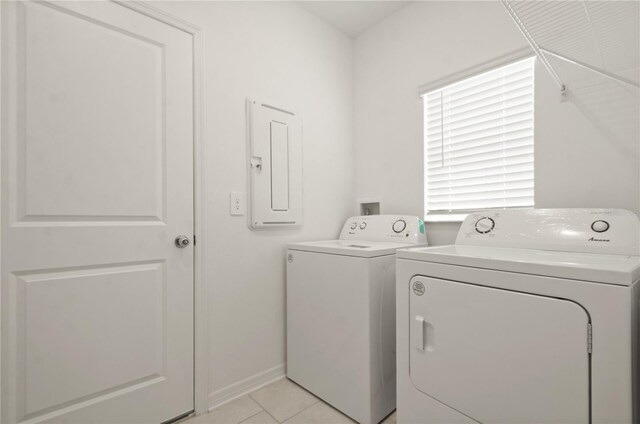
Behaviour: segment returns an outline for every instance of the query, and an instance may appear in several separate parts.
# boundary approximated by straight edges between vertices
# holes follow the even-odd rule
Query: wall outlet
[[[242,192],[230,192],[230,215],[235,216],[241,216],[245,214],[245,204]]]

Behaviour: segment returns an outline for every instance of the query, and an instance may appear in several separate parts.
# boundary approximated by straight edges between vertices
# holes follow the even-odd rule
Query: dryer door
[[[475,420],[484,423],[589,423],[589,355],[587,348],[588,315],[582,307],[570,301],[468,284],[417,276],[412,279],[410,286],[410,374],[412,382],[417,389]]]

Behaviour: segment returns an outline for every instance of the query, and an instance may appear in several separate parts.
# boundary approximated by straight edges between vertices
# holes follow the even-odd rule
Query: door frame
[[[204,163],[203,158],[204,142],[204,130],[203,113],[204,109],[203,78],[204,53],[203,44],[203,32],[201,28],[191,23],[172,15],[141,0],[104,0],[112,1],[139,13],[192,35],[193,76],[193,150],[194,244],[194,297],[193,301],[194,309],[194,411],[197,416],[208,412],[208,354],[207,307],[207,291],[204,283],[203,250],[205,236],[202,230],[203,204],[201,196],[204,180]],[[0,64],[5,61],[4,52],[0,52]],[[2,39],[2,19],[0,19],[0,46]],[[0,138],[2,133],[2,115],[0,115]],[[0,378],[2,375],[2,364],[0,360]],[[2,408],[2,401],[0,397],[0,417]],[[0,97],[2,94],[2,88],[0,83]],[[2,76],[0,65],[0,82]]]

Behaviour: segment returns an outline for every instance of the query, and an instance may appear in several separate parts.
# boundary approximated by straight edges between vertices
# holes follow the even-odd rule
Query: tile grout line
[[[237,424],[240,424],[244,423],[248,420],[263,412],[265,412],[270,415],[268,412],[261,407],[261,411],[258,412],[246,418]]]
[[[276,419],[272,414],[271,416],[271,413],[265,409],[264,411],[272,418],[273,418],[273,419],[276,423],[280,423],[280,421]]]
[[[256,399],[251,395],[254,393],[258,391],[256,390],[247,394],[250,398],[264,410],[266,410],[264,406]],[[267,387],[266,385],[265,387]]]
[[[314,395],[315,399],[316,397],[316,402],[306,407],[297,413],[288,418],[281,422],[279,421],[277,421],[281,424],[285,423],[290,420],[299,415],[308,409],[316,405],[320,402],[326,403],[319,398]]]
[[[281,421],[276,418],[256,399],[251,394],[255,393],[261,389],[257,389],[247,394],[250,398],[260,406],[264,412],[265,412],[274,419],[277,423],[282,424],[296,416],[320,402],[327,403],[303,387],[294,382],[290,380],[285,376],[284,378],[292,383],[297,387],[303,391],[311,395],[315,400],[313,403],[291,416]],[[274,382],[265,386],[265,387],[275,383]],[[247,419],[252,418],[248,417]]]
[[[282,423],[272,415],[259,401],[252,396],[252,393],[258,392],[256,391],[260,389],[255,390],[255,391],[248,393],[248,396],[262,408],[262,411],[266,412],[266,413],[278,423]],[[247,418],[248,419],[252,417]]]

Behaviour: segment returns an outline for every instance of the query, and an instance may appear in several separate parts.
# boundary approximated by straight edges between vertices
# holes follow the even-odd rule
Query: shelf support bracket
[[[564,102],[568,101],[569,94],[567,89],[565,85],[563,85],[560,90],[560,102]]]
[[[568,101],[568,90],[566,86],[555,71],[553,67],[544,54],[528,30],[511,5],[509,0],[501,0],[503,5],[518,28],[523,35],[538,58],[558,86],[561,92],[561,102]]]

